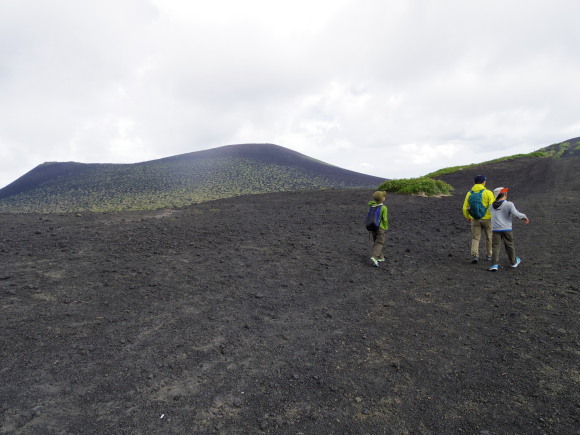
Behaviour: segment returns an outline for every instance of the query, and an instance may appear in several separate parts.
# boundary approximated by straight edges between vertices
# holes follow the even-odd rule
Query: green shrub
[[[424,195],[429,196],[450,194],[454,190],[452,186],[440,180],[436,180],[428,177],[418,177],[420,178],[402,179],[398,179],[388,180],[379,186],[378,190],[382,190],[393,193],[397,193],[413,195]]]

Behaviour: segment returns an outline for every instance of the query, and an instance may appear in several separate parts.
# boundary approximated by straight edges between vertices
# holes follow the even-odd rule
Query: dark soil
[[[257,195],[205,203],[187,209],[140,213],[63,215],[0,215],[0,300],[1,306],[0,433],[51,434],[180,434],[188,433],[379,434],[461,433],[476,434],[579,434],[578,212],[580,205],[577,156],[565,159],[523,159],[443,177],[457,188],[455,196],[431,198],[388,195],[391,229],[387,232],[386,261],[377,270],[368,261],[371,244],[362,223],[372,192],[359,190],[323,191]],[[485,271],[489,263],[469,264],[469,225],[460,213],[464,196],[480,169],[489,177],[489,187],[508,185],[512,202],[532,220],[529,225],[514,223],[514,236],[521,267],[510,269],[503,251],[498,274]]]

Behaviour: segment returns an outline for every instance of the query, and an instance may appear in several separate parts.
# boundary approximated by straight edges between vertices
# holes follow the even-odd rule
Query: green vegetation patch
[[[554,144],[538,150],[542,152],[548,157],[557,159],[559,158],[563,158],[575,156],[579,155],[580,147],[580,138],[574,138],[563,142]]]
[[[454,190],[452,186],[445,182],[428,177],[418,177],[420,178],[402,179],[398,179],[388,180],[379,186],[378,190],[383,190],[387,192],[414,195],[424,195],[428,196],[443,195],[448,195]]]
[[[557,144],[557,146],[551,148],[550,147],[546,153],[547,156],[554,158],[561,158],[564,154],[570,147],[570,143],[568,142],[562,142],[564,143]]]

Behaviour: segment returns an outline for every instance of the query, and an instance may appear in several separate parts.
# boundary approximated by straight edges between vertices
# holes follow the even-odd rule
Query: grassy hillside
[[[393,179],[384,181],[379,187],[379,190],[396,193],[429,196],[450,194],[455,188],[445,181],[435,178],[459,173],[466,170],[480,168],[485,168],[486,166],[505,163],[515,159],[527,158],[548,157],[552,158],[569,157],[580,155],[580,138],[575,138],[560,143],[554,144],[531,153],[525,154],[520,154],[504,157],[480,163],[456,166],[444,168],[426,175],[422,177],[410,179]]]
[[[228,146],[135,164],[86,164],[71,162],[64,163],[54,162],[42,164],[0,191],[0,212],[62,212],[95,211],[147,210],[171,207],[180,207],[209,200],[232,197],[247,194],[314,189],[363,187],[376,188],[384,179],[342,169],[279,146],[268,144],[245,144]]]
[[[577,156],[580,155],[580,136],[560,143],[554,144],[544,148],[540,149],[539,152],[542,152],[548,157],[556,158]]]
[[[487,164],[498,163],[504,161],[512,160],[517,158],[530,157],[549,157],[553,158],[570,157],[580,155],[580,137],[572,139],[545,147],[531,153],[525,154],[518,154],[504,157],[480,163],[476,163],[444,168],[426,175],[426,177],[436,177],[464,170],[478,166]]]

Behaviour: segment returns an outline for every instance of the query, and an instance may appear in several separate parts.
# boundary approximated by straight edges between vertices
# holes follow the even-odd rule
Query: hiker
[[[527,216],[517,210],[513,202],[507,201],[508,188],[502,187],[497,187],[493,192],[495,200],[492,205],[491,211],[492,219],[493,243],[493,251],[492,266],[487,270],[492,271],[498,271],[499,265],[498,266],[501,243],[503,242],[510,261],[511,267],[515,268],[521,263],[521,259],[516,256],[512,228],[512,221],[513,217],[523,220],[526,225],[530,222]]]
[[[465,217],[471,224],[471,263],[478,263],[479,259],[479,245],[482,231],[485,237],[486,253],[486,261],[492,261],[492,240],[491,217],[490,207],[494,200],[493,193],[485,187],[487,180],[485,176],[481,175],[477,175],[474,179],[474,185],[466,195],[463,205],[463,213]]]
[[[376,191],[373,195],[374,200],[369,202],[369,211],[367,217],[367,221],[369,221],[366,226],[368,230],[372,233],[373,245],[371,255],[371,262],[375,267],[379,267],[379,263],[385,261],[384,253],[385,231],[389,228],[388,215],[388,210],[387,206],[383,204],[386,198],[386,191]]]

